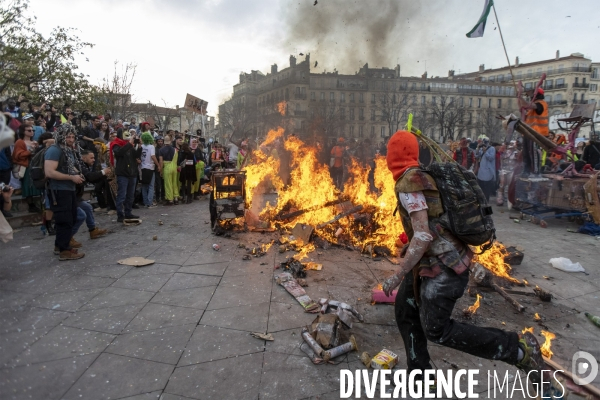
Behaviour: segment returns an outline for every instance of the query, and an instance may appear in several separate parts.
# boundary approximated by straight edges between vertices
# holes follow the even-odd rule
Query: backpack
[[[455,162],[433,162],[430,166],[424,169],[434,180],[441,198],[444,212],[440,218],[440,222],[442,226],[452,232],[452,234],[465,243],[472,246],[479,246],[484,245],[482,252],[488,251],[496,237],[494,224],[491,216],[493,212],[491,206],[489,206],[473,172],[468,170]]]
[[[40,190],[45,189],[47,181],[45,174],[44,168],[45,160],[45,153],[49,147],[44,147],[35,154],[30,161],[29,166],[30,170],[30,174],[32,181],[34,187]],[[61,149],[61,155],[59,161],[59,165],[64,164],[64,155]]]

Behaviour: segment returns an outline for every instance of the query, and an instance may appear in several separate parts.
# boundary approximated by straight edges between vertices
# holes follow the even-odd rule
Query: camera
[[[45,107],[45,111],[52,111],[53,106],[52,106],[51,102],[50,104],[46,104]]]
[[[8,184],[7,186],[4,182],[0,182],[0,191],[3,192],[8,192],[12,189]]]

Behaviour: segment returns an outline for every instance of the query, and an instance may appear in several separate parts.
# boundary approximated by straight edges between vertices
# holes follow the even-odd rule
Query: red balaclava
[[[419,167],[419,147],[417,139],[415,135],[407,131],[399,130],[389,140],[387,147],[387,157],[386,157],[388,168],[392,173],[396,182],[409,167]]]

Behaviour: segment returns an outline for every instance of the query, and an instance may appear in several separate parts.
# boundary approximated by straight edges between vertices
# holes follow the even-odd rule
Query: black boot
[[[51,220],[46,220],[45,223],[46,229],[49,236],[53,236],[56,235],[56,231],[55,230],[54,225]]]
[[[192,195],[188,194],[187,197],[187,204],[191,204],[192,202]]]

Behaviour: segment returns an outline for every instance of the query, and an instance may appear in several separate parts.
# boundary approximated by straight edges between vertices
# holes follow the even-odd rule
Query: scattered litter
[[[239,244],[238,242],[238,248],[244,248],[246,247],[244,243],[240,242]]]
[[[352,351],[359,350],[354,336],[351,334],[349,342],[325,351],[322,353],[324,361],[328,361],[332,359]]]
[[[291,295],[295,297],[298,302],[302,305],[306,312],[312,313],[316,313],[320,310],[318,304],[309,297],[301,286],[297,282],[289,272],[285,272],[275,276],[276,282],[280,285],[284,287]]]
[[[141,224],[142,223],[142,219],[125,219],[124,218],[123,223],[125,226],[136,226]]]
[[[297,238],[300,246],[306,245],[310,242],[310,238],[314,230],[312,226],[304,224],[299,223],[294,226],[292,230],[292,236],[290,236],[290,240],[293,237]]]
[[[59,308],[60,306],[60,304],[57,304],[52,307],[53,310]]]
[[[552,258],[549,262],[551,266],[560,270],[568,272],[585,272],[585,270],[579,262],[573,263],[570,259],[562,257]]]
[[[330,349],[339,345],[340,341],[341,326],[341,322],[337,315],[333,314],[319,314],[312,323],[309,328],[309,333],[323,349]]]
[[[534,289],[533,287],[533,291],[537,297],[539,297],[540,300],[545,301],[551,301],[552,299],[552,293],[546,291],[537,285],[536,284]]]
[[[154,260],[147,259],[143,257],[131,257],[129,258],[123,259],[118,261],[117,263],[122,265],[126,265],[138,267],[145,266],[153,264],[156,261]]]
[[[267,334],[253,332],[249,334],[258,339],[260,339],[270,341],[274,341],[274,339],[271,333]]]
[[[220,245],[218,244],[213,244],[212,246],[213,250],[218,251],[220,250]]]
[[[538,322],[542,320],[542,319],[538,313],[535,313],[534,318],[535,321]]]
[[[394,304],[397,293],[397,289],[393,290],[390,296],[387,296],[383,291],[382,285],[380,284],[373,288],[372,291],[372,304],[382,303],[387,304]]]
[[[290,258],[285,261],[280,263],[281,269],[284,271],[291,273],[294,278],[306,278],[305,266],[294,258]]]
[[[33,261],[31,260],[27,260],[29,261],[25,261],[18,263],[21,265],[28,265],[32,263]]]
[[[521,220],[517,219],[512,220],[516,223],[520,223],[520,221]]]
[[[161,214],[161,216],[168,216],[168,214]]]
[[[334,300],[330,300],[322,297],[319,301],[320,307],[321,305],[320,312],[323,314],[332,313],[338,316],[341,322],[348,328],[352,328],[352,320],[351,315],[357,318],[360,322],[364,322],[363,316],[351,306],[345,303]]]
[[[587,312],[584,312],[585,316],[595,325],[600,328],[600,318],[599,316],[595,316]]]
[[[360,357],[361,362],[368,368],[370,366],[372,358],[371,357],[368,352],[363,352]]]
[[[305,264],[304,265],[304,269],[307,270],[314,270],[318,271],[322,270],[323,265],[318,263],[313,262],[309,262]]]
[[[308,285],[307,281],[305,280],[307,279],[298,278],[300,279],[297,279],[298,284],[302,287],[307,287]]]
[[[371,363],[371,367],[375,369],[391,369],[397,364],[398,360],[398,355],[387,349],[384,349],[372,358]]]
[[[250,260],[251,258],[251,256],[247,254],[243,256],[242,259],[243,260]]]
[[[322,354],[324,350],[323,350],[319,344],[311,335],[306,327],[303,327],[301,335],[303,339],[313,351],[317,356],[321,357]]]
[[[157,240],[157,235],[154,235],[153,238],[153,240]]]
[[[31,246],[25,246],[21,247],[21,249],[31,248],[29,247]]]
[[[158,223],[159,226],[164,224],[162,220],[159,220]]]

